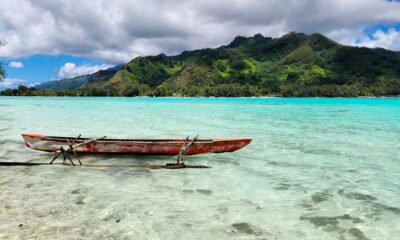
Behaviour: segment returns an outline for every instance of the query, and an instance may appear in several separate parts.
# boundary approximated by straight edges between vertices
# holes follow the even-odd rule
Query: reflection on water
[[[397,239],[399,231],[400,161],[400,99],[265,99],[129,98],[0,98],[0,161],[49,162],[53,154],[36,152],[25,148],[20,135],[23,131],[58,135],[75,136],[81,132],[86,138],[102,135],[120,138],[165,138],[193,136],[197,134],[204,138],[223,137],[251,137],[255,140],[247,147],[238,152],[187,157],[188,163],[208,165],[213,168],[175,170],[116,167],[75,167],[56,165],[0,167],[0,239],[253,239]],[[85,164],[112,164],[116,165],[157,164],[173,161],[173,157],[103,155],[99,156],[84,155],[80,157]]]

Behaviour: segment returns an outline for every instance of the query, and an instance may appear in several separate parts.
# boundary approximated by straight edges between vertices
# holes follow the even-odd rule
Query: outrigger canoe
[[[100,154],[115,154],[138,155],[178,155],[180,152],[182,147],[189,139],[112,139],[104,138],[94,141],[88,138],[63,137],[53,136],[47,136],[40,134],[22,134],[27,147],[33,149],[48,152],[57,152],[61,147],[66,148],[73,142],[78,146],[73,150],[77,153]],[[197,139],[190,145],[186,151],[186,155],[193,155],[209,153],[215,153],[232,152],[241,149],[250,143],[253,139],[245,138],[219,138],[217,139]]]

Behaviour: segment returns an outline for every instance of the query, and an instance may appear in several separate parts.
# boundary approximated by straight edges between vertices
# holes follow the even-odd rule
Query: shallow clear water
[[[48,162],[52,155],[29,150],[24,145],[19,133],[32,132],[53,135],[76,135],[142,138],[167,138],[199,135],[203,138],[226,137],[250,137],[254,139],[248,147],[233,153],[200,155],[186,158],[188,163],[210,165],[210,169],[167,170],[163,169],[66,167],[61,165],[26,167],[0,167],[0,238],[29,239],[283,239],[397,239],[400,233],[400,99],[301,99],[267,98],[209,99],[201,98],[88,98],[0,97],[0,161]],[[84,163],[122,164],[163,163],[170,161],[172,157],[159,157],[83,156]]]

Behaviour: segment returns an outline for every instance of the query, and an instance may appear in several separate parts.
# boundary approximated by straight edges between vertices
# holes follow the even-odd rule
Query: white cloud
[[[362,46],[364,46],[372,48],[379,47],[383,48],[396,50],[400,50],[400,32],[399,32],[394,28],[392,28],[385,32],[381,30],[377,30],[372,36],[372,38],[366,37],[362,38],[357,44],[357,45]]]
[[[98,71],[112,67],[113,65],[108,64],[94,65],[83,64],[78,66],[74,63],[67,62],[60,68],[58,74],[58,78],[61,79],[70,78],[78,76],[90,74]]]
[[[333,37],[336,41],[353,44],[357,38],[364,35],[362,29],[378,22],[400,22],[400,3],[381,0],[286,0],[205,0],[201,1],[193,0],[180,1],[174,0],[130,0],[100,0],[96,1],[88,0],[77,1],[63,0],[54,1],[42,0],[1,0],[0,5],[1,12],[0,19],[0,37],[7,39],[8,44],[0,49],[0,56],[12,58],[37,54],[57,54],[61,53],[98,59],[113,63],[124,63],[138,55],[158,54],[162,52],[168,54],[176,54],[183,50],[217,46],[226,44],[238,35],[250,35],[261,33],[267,36],[277,37],[290,31],[295,31],[308,33],[317,32]]]
[[[2,80],[4,81],[0,81],[0,89],[9,88],[14,88],[18,86],[18,85],[22,85],[31,86],[28,82],[22,79],[14,78],[6,78]]]
[[[16,61],[12,61],[7,65],[14,68],[23,68],[24,66],[22,62]]]

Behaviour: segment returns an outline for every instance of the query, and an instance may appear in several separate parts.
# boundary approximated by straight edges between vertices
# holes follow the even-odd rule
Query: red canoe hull
[[[80,146],[74,150],[78,153],[101,154],[115,154],[138,155],[178,155],[182,146],[186,140],[184,139],[156,139],[152,140],[138,139],[105,139]],[[218,139],[198,140],[188,148],[187,155],[192,155],[210,153],[232,152],[241,149],[250,143],[252,139],[244,138],[222,138]],[[67,149],[68,143],[67,139],[71,142],[75,139],[72,137],[54,137],[37,134],[22,134],[25,141],[26,146],[32,149],[49,152],[53,152],[58,150],[62,146]],[[88,138],[81,138],[77,143],[82,142]]]

